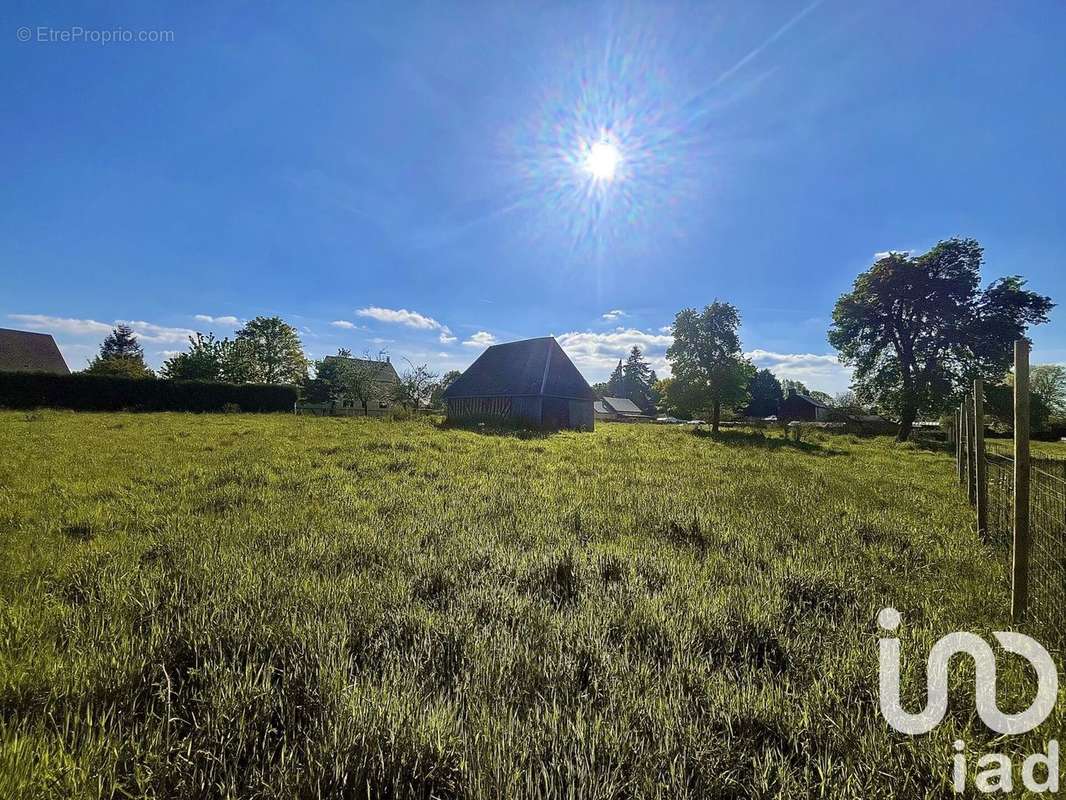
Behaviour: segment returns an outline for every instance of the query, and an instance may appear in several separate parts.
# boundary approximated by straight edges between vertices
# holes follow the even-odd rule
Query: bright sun
[[[616,143],[610,139],[604,138],[588,145],[586,151],[582,167],[595,181],[610,182],[616,177],[617,171],[622,159],[622,155]]]

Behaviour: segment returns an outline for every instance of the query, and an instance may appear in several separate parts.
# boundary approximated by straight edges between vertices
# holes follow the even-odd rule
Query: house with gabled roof
[[[70,371],[53,337],[49,334],[0,328],[0,371],[25,372],[45,372],[54,374],[67,375]]]
[[[632,401],[627,398],[609,397],[605,396],[594,404],[595,419],[617,421],[652,421],[653,417],[647,414]]]
[[[567,429],[590,430],[594,429],[593,393],[585,379],[553,337],[542,337],[490,346],[443,394],[448,420],[460,422],[483,420],[496,420],[549,430]]]

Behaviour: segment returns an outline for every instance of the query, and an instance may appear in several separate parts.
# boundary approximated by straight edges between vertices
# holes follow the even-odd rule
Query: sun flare
[[[610,182],[614,180],[622,161],[622,154],[617,144],[609,138],[603,138],[586,146],[586,150],[582,167],[595,181]]]

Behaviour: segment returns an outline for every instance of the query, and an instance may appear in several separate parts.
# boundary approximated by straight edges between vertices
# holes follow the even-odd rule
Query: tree
[[[722,407],[733,408],[746,404],[748,397],[748,384],[755,371],[754,366],[742,356],[738,331],[740,320],[739,312],[732,304],[715,300],[701,312],[688,308],[677,313],[673,326],[674,341],[667,352],[667,359],[671,362],[674,378],[704,394],[712,417],[712,432],[718,433]]]
[[[1040,398],[1043,404],[1052,415],[1060,416],[1066,413],[1066,366],[1055,364],[1046,364],[1033,366],[1030,371],[1030,390],[1032,394]]]
[[[405,407],[418,411],[429,399],[434,390],[436,383],[437,374],[429,371],[427,364],[415,365],[408,361],[408,368],[400,378],[400,382],[395,391],[394,399]]]
[[[778,414],[780,404],[784,397],[782,386],[776,376],[768,369],[762,369],[754,374],[748,386],[750,399],[746,414],[749,416],[756,417],[765,417]]]
[[[996,280],[982,291],[979,287],[984,251],[974,239],[955,239],[940,242],[925,254],[913,257],[905,253],[890,253],[857,278],[852,289],[836,302],[828,341],[839,351],[842,363],[854,367],[853,388],[860,399],[896,413],[901,420],[897,440],[907,440],[918,415],[940,416],[976,377],[1002,376],[1011,361],[1013,342],[1023,336],[1029,325],[1044,323],[1053,304],[1050,299],[1024,289],[1024,280],[1016,275]]]
[[[692,383],[677,377],[659,380],[656,387],[661,399],[662,409],[666,414],[683,419],[690,419],[703,415],[707,408],[708,395],[704,387]]]
[[[198,332],[189,337],[189,347],[187,351],[176,354],[165,361],[160,371],[162,377],[170,379],[181,379],[215,381],[221,380],[222,368],[222,351],[225,343],[216,340],[213,334],[204,335]]]
[[[103,341],[98,355],[92,360],[86,372],[94,374],[109,375],[138,378],[154,376],[152,372],[145,363],[143,351],[131,327],[124,324],[118,324]]]
[[[634,345],[624,365],[621,366],[622,382],[621,388],[623,393],[616,396],[628,398],[644,411],[654,410],[658,399],[655,387],[657,380],[656,375],[644,357],[642,352],[638,346]]]
[[[799,381],[790,379],[786,379],[781,382],[782,391],[785,397],[794,392],[801,395],[809,396],[810,391],[806,385]]]
[[[451,370],[443,374],[440,380],[436,383],[430,396],[429,404],[434,407],[439,407],[443,402],[443,394],[451,385],[454,381],[460,377],[462,373],[457,370]]]
[[[606,396],[610,396],[607,382],[599,382],[591,385],[591,389],[595,398],[599,400]]]
[[[617,397],[622,397],[625,390],[625,380],[623,363],[620,358],[618,364],[613,371],[606,384],[607,392],[606,396]]]
[[[244,380],[270,384],[299,384],[306,378],[308,364],[296,329],[278,317],[266,317],[258,316],[236,332],[235,348],[232,354],[234,372],[242,372]]]

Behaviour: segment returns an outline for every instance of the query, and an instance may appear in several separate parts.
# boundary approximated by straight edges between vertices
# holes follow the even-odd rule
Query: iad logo
[[[976,710],[984,724],[997,733],[1005,735],[1027,733],[1043,723],[1055,707],[1058,690],[1058,677],[1056,665],[1047,650],[1030,636],[1012,632],[994,632],[994,637],[1004,650],[1027,659],[1037,674],[1038,686],[1036,697],[1027,709],[1016,714],[1005,714],[999,710],[996,699],[996,657],[990,645],[978,635],[965,632],[955,632],[944,636],[935,643],[926,663],[927,699],[925,707],[917,714],[903,710],[900,697],[901,656],[899,638],[883,637],[879,639],[880,706],[883,716],[894,729],[907,735],[920,735],[930,731],[944,719],[948,705],[949,662],[953,656],[964,654],[973,659],[976,674],[975,689]],[[1026,758],[1022,770],[1023,782],[1028,790],[1038,792],[1058,790],[1058,742],[1051,740],[1047,754],[1037,753]],[[980,757],[978,767],[990,767],[976,775],[977,789],[983,792],[1009,792],[1012,788],[1012,766],[1008,756],[992,753]],[[965,744],[957,740],[954,748],[961,753],[954,756],[954,787],[957,792],[964,792],[966,783]],[[884,630],[893,632],[900,626],[901,614],[893,608],[885,608],[878,614],[878,624]],[[1048,772],[1046,781],[1035,778],[1036,767],[1043,765]]]

